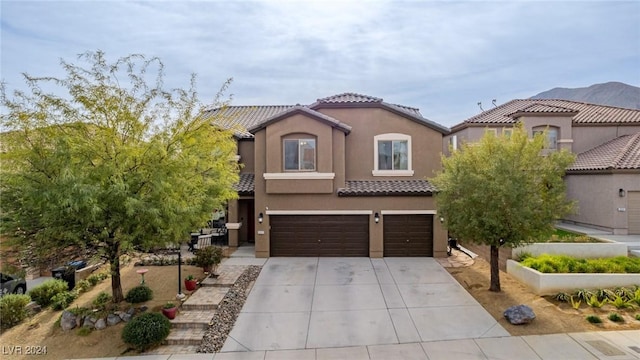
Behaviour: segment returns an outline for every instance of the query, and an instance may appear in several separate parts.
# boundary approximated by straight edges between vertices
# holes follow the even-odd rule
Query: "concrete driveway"
[[[428,341],[510,336],[505,329],[470,296],[434,258],[270,258],[265,264],[221,352],[242,351],[345,347],[350,346],[396,344]]]

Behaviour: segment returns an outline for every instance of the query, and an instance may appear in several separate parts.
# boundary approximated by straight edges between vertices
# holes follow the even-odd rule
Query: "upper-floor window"
[[[316,171],[316,139],[284,139],[284,155],[284,171]]]
[[[374,164],[373,176],[409,176],[413,175],[411,156],[411,136],[402,134],[382,134],[374,137]]]
[[[533,129],[533,135],[542,134],[546,131],[547,132],[546,143],[545,149],[550,150],[557,150],[558,138],[558,129],[554,127],[538,127]]]

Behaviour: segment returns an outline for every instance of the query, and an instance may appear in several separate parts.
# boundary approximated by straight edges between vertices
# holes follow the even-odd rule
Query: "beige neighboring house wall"
[[[588,175],[566,175],[567,198],[579,200],[577,213],[566,217],[565,219],[575,223],[614,232],[614,234],[627,235],[629,226],[629,193],[640,191],[640,172],[634,173],[592,174]],[[625,193],[620,197],[620,188]]]
[[[533,136],[533,131],[549,126],[557,130],[557,149],[568,149],[577,155],[577,160],[568,170],[566,181],[568,198],[577,202],[577,213],[566,216],[563,220],[612,232],[616,234],[639,233],[632,225],[630,232],[628,226],[640,222],[640,210],[633,207],[636,194],[640,189],[640,110],[627,109],[563,100],[529,99],[516,99],[470,118],[452,128],[452,132],[444,137],[443,151],[449,155],[449,145],[455,143],[458,147],[464,142],[473,142],[479,140],[486,131],[494,131],[498,134],[518,123],[522,123],[529,134]],[[620,196],[620,189],[624,190],[625,196]]]

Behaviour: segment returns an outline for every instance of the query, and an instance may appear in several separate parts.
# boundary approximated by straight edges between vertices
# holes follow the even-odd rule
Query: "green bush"
[[[51,297],[51,305],[54,310],[62,310],[68,307],[77,297],[77,293],[74,291],[63,291],[65,292],[58,293]]]
[[[122,338],[124,342],[130,345],[139,351],[144,351],[154,346],[162,343],[170,333],[170,328],[171,324],[167,318],[161,314],[156,312],[145,313],[133,319],[125,325],[122,334]]]
[[[536,257],[529,257],[520,262],[522,265],[536,270],[543,273],[640,273],[640,258],[630,258],[622,256],[613,258],[595,259],[577,259],[564,255],[555,255],[543,254]]]
[[[32,299],[27,295],[21,294],[8,294],[0,297],[0,327],[3,329],[7,329],[19,323],[27,317],[28,313],[26,306]]]
[[[86,280],[93,286],[97,285],[100,282],[108,277],[108,274],[104,273],[96,273],[88,276]]]
[[[89,327],[83,327],[85,326],[78,328],[76,331],[76,335],[81,336],[88,336],[92,331],[93,330]]]
[[[614,322],[624,322],[624,318],[620,315],[617,313],[612,313],[608,315],[608,319]]]
[[[62,280],[58,279],[52,279],[46,281],[30,290],[28,294],[31,298],[34,301],[42,307],[46,307],[50,305],[52,301],[53,296],[60,293],[67,292],[68,290],[68,286],[66,282]]]
[[[96,309],[103,310],[105,309],[108,303],[112,302],[113,298],[111,295],[105,292],[100,292],[96,298],[92,301],[92,304]]]
[[[635,317],[636,320],[640,321],[640,314],[636,314]]]
[[[602,323],[602,322],[601,318],[595,315],[590,315],[586,317],[586,318],[589,323],[595,324]]]
[[[90,282],[89,281],[85,279],[86,280],[82,280],[77,283],[74,289],[81,293],[87,292],[92,286]]]
[[[125,297],[125,300],[130,303],[139,303],[147,301],[153,299],[153,291],[148,287],[144,285],[139,285],[129,290]]]

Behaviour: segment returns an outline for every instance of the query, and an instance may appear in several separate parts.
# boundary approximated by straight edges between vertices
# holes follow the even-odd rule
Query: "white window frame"
[[[532,129],[532,137],[539,133],[543,134],[546,132],[545,142],[545,146],[544,150],[551,151],[557,151],[560,141],[559,137],[560,133],[560,129],[558,127],[551,125],[544,126],[537,126]],[[550,142],[550,136],[553,132],[555,135],[555,143]]]
[[[372,172],[372,176],[413,176],[414,172],[412,166],[412,147],[411,136],[409,135],[397,133],[388,133],[384,134],[381,134],[374,136],[374,149],[373,153],[374,163],[374,169]],[[379,141],[407,141],[407,170],[380,170],[378,162],[378,145]]]

